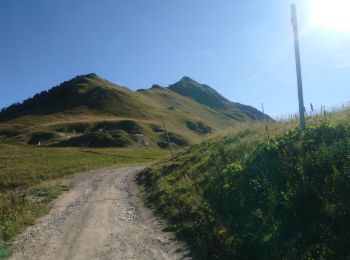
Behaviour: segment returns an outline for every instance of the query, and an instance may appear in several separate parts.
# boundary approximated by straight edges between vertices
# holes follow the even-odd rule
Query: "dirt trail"
[[[59,197],[55,202],[55,206],[49,214],[39,220],[36,225],[29,227],[14,245],[14,253],[12,259],[31,259],[35,260],[46,259],[130,259],[189,259],[183,245],[173,239],[173,235],[162,231],[163,227],[148,209],[144,207],[138,195],[138,190],[134,181],[136,174],[141,170],[140,166],[94,172],[74,178],[75,188]]]

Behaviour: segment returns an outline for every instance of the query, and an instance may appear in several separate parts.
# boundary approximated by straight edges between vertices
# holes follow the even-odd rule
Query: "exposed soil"
[[[28,228],[13,246],[14,253],[11,259],[31,259],[35,260],[46,259],[156,259],[190,259],[185,245],[175,240],[173,234],[163,231],[164,226],[144,205],[139,196],[138,188],[135,182],[135,177],[142,167],[131,167],[89,173],[76,177],[73,181],[76,187],[59,197],[54,203],[54,207],[49,214],[38,220],[37,224]]]

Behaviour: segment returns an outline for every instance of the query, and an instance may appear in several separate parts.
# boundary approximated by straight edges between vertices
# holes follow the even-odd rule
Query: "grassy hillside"
[[[190,147],[177,155],[174,163],[165,160],[145,170],[139,177],[147,202],[168,220],[170,229],[176,231],[179,237],[189,242],[202,259],[346,259],[350,257],[350,228],[348,220],[350,216],[350,110],[308,119],[308,128],[304,133],[294,128],[292,122],[282,122],[268,125],[271,138],[266,138],[265,125],[254,123],[244,124],[231,130],[223,135]]]
[[[144,148],[90,149],[66,148],[42,148],[27,146],[0,145],[0,259],[9,254],[8,246],[14,236],[20,232],[28,225],[34,223],[35,219],[44,214],[49,210],[51,201],[64,191],[70,188],[61,182],[62,178],[71,176],[78,173],[106,167],[116,167],[128,165],[144,165],[168,155],[168,151],[164,151],[160,149]]]
[[[0,142],[16,144],[26,144],[46,146],[84,146],[113,147],[136,146],[141,142],[136,134],[143,134],[150,146],[158,146],[164,143],[164,131],[162,121],[165,121],[168,129],[172,135],[177,135],[183,141],[173,144],[179,146],[183,143],[192,143],[218,130],[233,126],[239,121],[254,121],[262,118],[262,113],[250,107],[245,107],[229,102],[208,86],[206,86],[207,98],[224,100],[225,105],[219,109],[194,98],[202,93],[202,87],[198,82],[191,89],[191,95],[156,85],[149,89],[135,92],[101,78],[94,74],[80,75],[49,90],[38,94],[22,102],[0,110]],[[184,79],[176,83],[180,86],[188,81]]]
[[[260,120],[264,119],[264,114],[256,109],[252,107],[229,101],[209,86],[204,84],[201,84],[195,81],[188,77],[184,77],[178,82],[174,84],[169,86],[169,89],[184,96],[191,98],[199,103],[209,107],[235,120],[239,121],[256,120]],[[271,120],[267,115],[266,117]]]
[[[67,112],[71,113],[74,109],[84,107],[89,113],[100,114],[98,113],[109,114],[123,117],[124,116],[142,118],[146,116],[142,111],[147,111],[148,105],[142,102],[126,88],[111,83],[99,77],[95,74],[89,74],[76,77],[46,91],[41,92],[19,104],[15,104],[3,110],[0,114],[0,120],[4,121],[28,115],[47,115],[54,114],[59,112],[63,113]]]

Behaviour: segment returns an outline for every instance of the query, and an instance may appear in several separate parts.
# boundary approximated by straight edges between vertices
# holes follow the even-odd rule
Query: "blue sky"
[[[0,0],[0,89],[0,108],[26,98],[80,74],[94,72],[107,79],[135,90],[139,88],[146,88],[156,83],[165,86],[176,82],[183,76],[189,76],[198,81],[210,85],[230,100],[258,107],[263,102],[267,113],[273,116],[292,113],[298,111],[292,31],[290,20],[290,0],[222,0],[218,1],[208,0],[56,0]],[[315,107],[322,105],[329,107],[341,105],[350,101],[349,89],[350,73],[350,33],[319,27],[309,27],[310,11],[307,5],[307,0],[299,0],[298,4],[302,61],[306,104],[313,103]]]

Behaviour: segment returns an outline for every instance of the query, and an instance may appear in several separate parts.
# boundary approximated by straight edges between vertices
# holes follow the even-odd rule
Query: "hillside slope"
[[[220,129],[230,127],[240,121],[251,121],[263,119],[263,114],[254,108],[230,102],[208,86],[205,87],[205,98],[217,103],[214,105],[197,98],[203,96],[202,85],[186,77],[168,88],[155,85],[151,88],[146,90],[132,91],[125,87],[119,86],[101,78],[94,73],[78,76],[51,89],[40,93],[20,103],[14,104],[0,111],[0,141],[10,143],[21,143],[62,146],[126,146],[140,144],[158,145],[163,147],[167,145],[162,121],[165,121],[170,132],[171,140],[176,145],[181,146],[186,145]],[[191,85],[191,93],[181,91],[181,86]],[[219,101],[221,105],[217,105]]]
[[[186,96],[204,105],[214,109],[223,114],[231,118],[239,121],[254,120],[260,120],[264,119],[264,114],[258,110],[250,106],[244,105],[237,103],[232,102],[225,98],[215,90],[209,86],[204,84],[201,84],[188,77],[184,77],[178,82],[174,84],[169,86],[169,89],[184,96]],[[271,117],[266,116],[270,121]]]
[[[147,116],[140,111],[147,111],[149,106],[138,98],[139,97],[126,88],[111,83],[99,77],[95,74],[80,75],[71,80],[64,82],[58,86],[54,87],[47,91],[44,91],[20,103],[15,104],[2,110],[0,114],[0,120],[4,122],[9,120],[18,118],[29,115],[51,115],[57,113],[65,113],[74,115],[74,111],[80,108],[85,108],[87,114],[108,114],[121,117],[124,116],[140,118],[144,118]]]
[[[308,118],[308,129],[304,132],[293,128],[293,122],[269,124],[270,138],[266,138],[263,124],[249,124],[233,130],[226,134],[190,147],[177,154],[174,162],[166,160],[157,163],[141,173],[139,180],[143,187],[147,201],[154,208],[168,221],[170,230],[177,232],[178,236],[193,246],[202,259],[348,259],[350,255],[350,226],[348,220],[350,216],[350,123],[350,110],[339,113],[328,114],[326,118]]]

